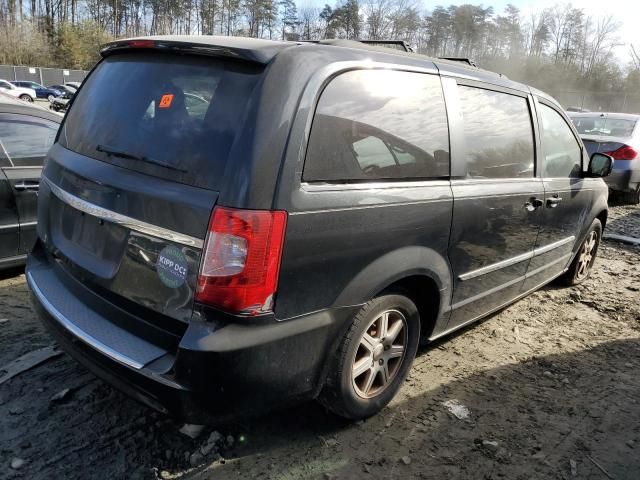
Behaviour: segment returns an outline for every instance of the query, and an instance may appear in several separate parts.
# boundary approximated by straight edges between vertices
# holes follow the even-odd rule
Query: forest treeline
[[[633,96],[640,94],[640,59],[632,45],[624,45],[619,38],[620,23],[614,14],[602,17],[592,17],[583,9],[566,3],[524,14],[512,4],[500,12],[482,5],[429,6],[418,0],[340,0],[335,4],[317,8],[296,4],[294,0],[0,0],[0,64],[55,66],[70,68],[90,68],[98,58],[99,45],[114,38],[153,34],[193,34],[236,35],[289,40],[314,40],[329,38],[404,40],[418,52],[437,57],[450,56],[471,58],[482,67],[495,70],[553,93],[559,91],[600,92]]]

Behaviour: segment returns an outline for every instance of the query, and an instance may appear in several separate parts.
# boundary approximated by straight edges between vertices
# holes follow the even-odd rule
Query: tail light
[[[258,315],[272,310],[277,287],[287,214],[283,211],[242,210],[216,207],[212,214],[198,278],[195,300],[231,313],[245,315]]]
[[[638,152],[632,147],[627,145],[623,145],[623,146],[613,151],[609,152],[604,152],[611,156],[616,160],[632,160],[637,158]]]

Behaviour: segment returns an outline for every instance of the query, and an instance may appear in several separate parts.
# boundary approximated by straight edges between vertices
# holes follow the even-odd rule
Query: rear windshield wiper
[[[182,169],[157,160],[154,160],[144,156],[141,156],[122,151],[112,147],[103,145],[97,145],[96,150],[105,154],[122,158],[141,161],[147,163],[159,166],[164,168],[183,173],[187,173],[187,170]]]

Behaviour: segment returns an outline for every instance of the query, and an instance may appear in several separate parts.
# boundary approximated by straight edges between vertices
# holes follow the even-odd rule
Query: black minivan
[[[39,314],[63,348],[102,378],[156,409],[199,423],[316,398],[337,414],[356,420],[382,410],[402,385],[420,343],[434,340],[499,309],[560,276],[570,285],[588,277],[607,218],[607,188],[600,177],[611,171],[612,159],[599,153],[589,160],[575,129],[556,102],[539,91],[469,65],[345,41],[312,44],[215,37],[150,37],[112,42],[101,50],[102,58],[74,98],[44,167],[38,209],[38,242],[28,260],[27,277]]]

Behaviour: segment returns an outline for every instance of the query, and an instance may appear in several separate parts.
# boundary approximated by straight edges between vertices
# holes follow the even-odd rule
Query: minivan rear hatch
[[[235,139],[243,127],[244,118],[264,66],[255,63],[224,58],[140,49],[113,53],[103,60],[90,75],[74,99],[55,144],[50,153],[43,173],[38,223],[39,237],[49,252],[63,268],[95,293],[152,321],[159,316],[188,322],[191,315],[201,252],[212,210],[224,181],[225,168],[231,157]]]

